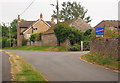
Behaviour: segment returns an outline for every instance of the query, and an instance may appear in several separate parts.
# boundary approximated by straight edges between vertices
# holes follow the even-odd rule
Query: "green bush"
[[[36,33],[32,33],[34,34],[31,34],[30,39],[32,42],[35,42]]]
[[[31,33],[30,40],[33,42],[42,40],[41,39],[41,37],[42,33],[33,33],[32,35]]]
[[[36,41],[40,41],[41,39],[41,34],[43,33],[36,33],[35,37],[36,35],[35,39]]]
[[[13,39],[13,44],[17,44],[17,39]]]
[[[91,32],[90,39],[91,40],[96,38],[95,29]]]
[[[119,33],[115,30],[113,30],[106,28],[105,31],[104,36],[108,38],[118,38],[119,37]]]
[[[69,50],[72,51],[80,51],[81,50],[81,46],[78,44],[73,44],[75,45],[71,46]]]
[[[10,47],[10,42],[8,38],[4,36],[2,38],[2,48],[6,47]]]
[[[22,40],[22,46],[25,46],[27,44],[28,40],[24,38]]]
[[[88,29],[84,34],[84,36],[87,36],[91,34],[92,30],[93,29]]]
[[[72,46],[73,45],[76,43],[78,43],[79,45],[79,43],[82,39],[83,33],[82,32],[78,30],[73,27],[68,26],[70,25],[64,24],[59,24],[55,26],[54,31],[57,38],[60,44],[61,43],[63,42],[67,39],[69,39]]]

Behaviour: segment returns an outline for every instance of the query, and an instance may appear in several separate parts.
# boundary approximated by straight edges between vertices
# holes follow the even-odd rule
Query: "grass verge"
[[[91,63],[94,64],[108,68],[113,70],[120,71],[119,68],[120,67],[119,60],[117,59],[112,58],[109,56],[104,56],[103,54],[99,54],[95,52],[91,52],[85,55],[81,56],[81,59]]]
[[[36,69],[32,68],[32,66],[31,66],[24,61],[21,57],[13,53],[9,53],[8,51],[8,53],[10,56],[9,60],[10,58],[11,68],[11,72],[13,76],[12,82],[13,81],[43,81],[47,83],[47,81],[45,79]]]
[[[66,50],[62,47],[56,46],[23,46],[21,47],[12,47],[10,48],[6,47],[8,48],[3,48],[4,51],[4,49],[13,50],[27,50],[40,51],[46,51],[59,52],[64,52],[68,50]]]

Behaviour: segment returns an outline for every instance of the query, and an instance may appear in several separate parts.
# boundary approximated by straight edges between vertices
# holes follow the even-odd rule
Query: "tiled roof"
[[[28,28],[29,26],[36,22],[37,21],[21,21],[20,23],[20,27]]]
[[[120,20],[104,20],[102,21],[93,28],[99,27],[103,27],[102,23],[103,25],[104,23],[104,26],[109,25],[110,28],[111,27],[119,27],[120,25]],[[107,27],[108,27],[108,26],[107,26]]]
[[[89,29],[92,29],[92,27],[80,18],[77,18],[63,22],[60,23],[71,25],[69,26],[73,26],[78,27],[75,29],[82,30],[80,31],[84,32]],[[50,34],[54,33],[54,26],[52,27],[47,31],[43,34]]]
[[[51,21],[45,21],[52,27],[56,24],[51,22]]]
[[[107,21],[113,24],[117,27],[118,26],[120,26],[120,20],[104,20]]]

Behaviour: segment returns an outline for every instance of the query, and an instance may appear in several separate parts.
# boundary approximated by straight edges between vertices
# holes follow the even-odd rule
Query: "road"
[[[0,59],[3,59],[1,60],[2,64],[0,64],[0,69],[2,69],[2,76],[1,74],[2,78],[2,81],[11,81],[12,77],[11,72],[10,74],[11,70],[11,65],[9,61],[9,55],[7,54],[3,51],[1,51],[2,53],[2,57],[0,54]]]
[[[101,68],[91,64],[85,62],[81,60],[80,61],[80,56],[85,54],[89,52],[49,52],[33,51],[27,51],[11,50],[6,50],[6,51],[15,53],[23,57],[25,60],[26,61],[35,68],[39,71],[40,71],[40,73],[50,81],[118,81],[118,73],[116,73],[112,71]]]

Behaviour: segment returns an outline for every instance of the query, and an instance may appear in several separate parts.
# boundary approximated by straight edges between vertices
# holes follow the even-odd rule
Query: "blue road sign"
[[[104,35],[104,28],[96,28],[96,35]]]

